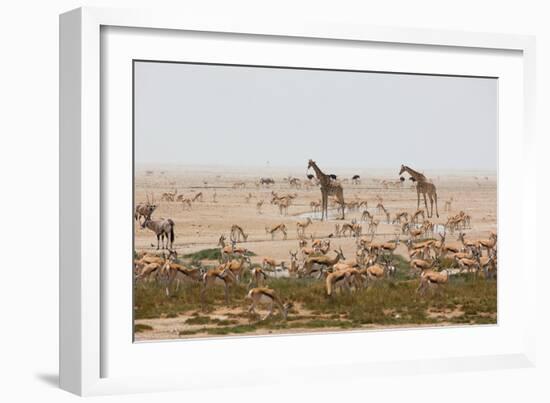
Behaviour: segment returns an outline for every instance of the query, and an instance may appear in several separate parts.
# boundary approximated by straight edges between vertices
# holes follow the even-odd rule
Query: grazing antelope
[[[344,223],[341,227],[337,224],[336,230],[341,236],[345,237],[347,232],[348,234],[349,232],[349,236],[353,236],[353,224],[349,223]]]
[[[442,270],[441,272],[437,272],[432,270],[428,270],[421,275],[419,287],[417,289],[417,293],[423,295],[430,286],[435,287],[439,290],[441,286],[447,283],[449,279],[449,272],[446,270]]]
[[[361,182],[360,175],[356,174],[357,175],[353,175],[352,180],[352,184],[357,185],[361,184]]]
[[[328,274],[325,283],[327,296],[332,296],[332,292],[338,287],[346,287],[347,291],[351,293],[351,283],[359,273],[358,269],[348,267],[342,270],[335,271]]]
[[[246,183],[241,181],[239,182],[237,182],[233,183],[232,188],[235,189],[244,189],[246,187]]]
[[[349,236],[360,237],[361,235],[362,230],[362,226],[361,225],[357,223],[355,219],[354,219],[350,222],[352,223],[347,223],[343,224],[340,230],[340,234],[343,236],[346,236],[346,233],[349,232]]]
[[[174,229],[175,225],[174,221],[171,219],[167,219],[153,220],[149,217],[146,217],[144,221],[141,225],[142,228],[146,228],[154,232],[157,238],[157,251],[159,248],[159,243],[162,238],[162,249],[173,249],[173,243],[175,239]],[[165,245],[165,237],[166,239],[166,248]]]
[[[217,268],[211,269],[204,273],[202,278],[203,286],[201,290],[200,295],[201,302],[204,306],[205,295],[208,288],[217,285],[223,285],[224,289],[225,303],[228,304],[229,302],[229,285],[236,280],[231,270],[224,264],[223,264]]]
[[[197,202],[195,201],[202,202],[203,202],[203,194],[204,193],[200,192],[198,193],[192,198],[192,202]]]
[[[241,241],[241,237],[243,238],[244,242],[246,242],[249,234],[245,234],[244,230],[238,225],[234,224],[231,228],[230,233],[230,238],[232,242],[239,242]]]
[[[304,264],[304,275],[306,276],[310,275],[313,270],[313,266],[316,265],[321,266],[320,274],[321,272],[322,274],[323,268],[327,270],[331,269],[333,265],[337,263],[341,260],[345,260],[341,247],[337,250],[333,250],[337,255],[333,258],[324,255],[320,256],[311,256],[307,258]]]
[[[401,212],[396,213],[396,216],[393,222],[395,224],[401,224],[401,221],[403,218],[404,222],[408,222],[408,212],[403,211]]]
[[[297,229],[297,233],[298,237],[302,237],[305,236],[305,232],[306,228],[312,223],[311,217],[310,219],[309,216],[305,222],[297,222],[296,225]]]
[[[247,299],[250,299],[252,302],[248,310],[249,314],[250,313],[256,314],[255,309],[256,305],[263,303],[266,303],[270,305],[269,313],[262,319],[265,320],[269,318],[273,313],[274,306],[276,305],[285,321],[287,319],[288,311],[293,307],[292,303],[288,302],[283,303],[274,290],[269,288],[254,288],[249,291],[247,295]]]
[[[286,240],[287,238],[287,229],[285,224],[283,223],[270,227],[268,226],[265,227],[266,234],[271,234],[271,240],[274,240],[274,237],[277,232],[281,232],[283,235],[283,239]]]
[[[373,216],[372,215],[368,210],[364,210],[362,213],[361,217],[361,221],[373,220]]]

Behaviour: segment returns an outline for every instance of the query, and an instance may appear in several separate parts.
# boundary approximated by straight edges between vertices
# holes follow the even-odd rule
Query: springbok
[[[286,240],[287,238],[287,229],[285,224],[283,223],[276,225],[271,227],[265,226],[266,234],[271,234],[271,239],[274,240],[274,237],[277,232],[281,232],[283,235],[283,239]]]
[[[244,242],[246,242],[249,234],[245,234],[244,230],[238,225],[234,224],[231,228],[230,233],[230,240],[235,242],[239,242],[241,241],[241,237],[243,238]]]
[[[248,284],[246,289],[250,289],[254,284],[254,287],[259,287],[263,286],[266,279],[267,279],[267,275],[263,269],[259,267],[254,267],[256,268],[251,269],[251,276]]]
[[[204,273],[202,278],[203,284],[200,294],[201,303],[204,305],[205,295],[208,288],[217,285],[223,285],[224,289],[225,303],[228,304],[229,302],[229,285],[236,280],[233,273],[224,263],[217,268],[209,270],[205,273]]]
[[[247,312],[251,313],[256,314],[255,309],[256,305],[263,303],[271,304],[270,305],[269,313],[262,319],[264,320],[268,319],[273,313],[274,306],[276,305],[280,311],[285,321],[287,319],[288,311],[293,307],[292,303],[288,302],[283,303],[274,290],[269,288],[252,288],[248,293],[246,298],[252,301],[252,302]]]
[[[419,287],[417,289],[417,293],[423,295],[430,286],[438,287],[437,288],[438,291],[441,286],[447,283],[449,279],[449,273],[446,269],[439,272],[428,270],[421,275]]]
[[[197,202],[195,201],[202,202],[203,202],[203,194],[204,193],[200,192],[198,193],[192,198],[192,202]]]
[[[333,258],[324,255],[318,256],[312,256],[307,258],[304,264],[304,276],[310,275],[314,268],[313,266],[316,265],[321,266],[320,274],[322,275],[323,269],[329,270],[337,263],[341,260],[345,260],[341,247],[337,250],[334,250],[336,256]]]
[[[305,236],[305,231],[306,229],[312,222],[311,218],[308,217],[306,221],[302,222],[297,222],[296,225],[297,229],[297,233],[298,237],[302,237]]]

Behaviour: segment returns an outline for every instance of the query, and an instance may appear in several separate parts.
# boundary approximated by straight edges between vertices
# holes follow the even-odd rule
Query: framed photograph
[[[60,199],[61,203],[60,324],[60,382],[64,389],[84,395],[290,382],[298,376],[316,380],[387,374],[525,367],[534,363],[534,284],[528,280],[536,271],[533,254],[527,253],[527,234],[535,235],[534,199],[530,175],[534,172],[533,145],[534,39],[526,36],[351,26],[314,22],[297,25],[256,20],[221,22],[158,13],[95,9],[74,10],[60,16]]]

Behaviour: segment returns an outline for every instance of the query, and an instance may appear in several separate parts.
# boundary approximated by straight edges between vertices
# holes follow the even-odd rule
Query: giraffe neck
[[[326,179],[327,177],[328,176],[324,174],[317,165],[316,163],[313,163],[312,166],[315,172],[318,179],[321,180],[321,181]]]
[[[405,169],[415,180],[420,181],[425,181],[426,179],[426,177],[422,174],[418,172],[407,166],[405,166]]]

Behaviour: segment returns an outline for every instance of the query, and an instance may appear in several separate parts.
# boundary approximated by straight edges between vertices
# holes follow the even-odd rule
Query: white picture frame
[[[245,19],[222,21],[141,10],[120,10],[83,7],[60,16],[60,383],[62,388],[80,395],[88,395],[213,387],[239,384],[243,386],[311,378],[316,380],[387,374],[525,367],[535,365],[535,284],[526,280],[536,272],[535,255],[526,253],[520,262],[516,255],[527,249],[527,234],[535,234],[534,171],[534,39],[528,36],[343,25],[311,21],[301,24]],[[454,350],[402,355],[403,351],[382,350],[346,359],[325,360],[316,353],[324,343],[344,340],[351,352],[365,336],[393,346],[399,338],[406,337],[415,345],[424,342],[422,332],[437,332],[433,329],[369,333],[357,332],[318,336],[309,341],[307,336],[205,340],[175,343],[150,343],[138,348],[116,324],[128,322],[112,303],[117,279],[105,270],[111,259],[126,259],[124,255],[113,256],[108,240],[117,235],[118,222],[106,213],[116,198],[111,184],[123,184],[129,169],[126,158],[116,169],[110,161],[114,152],[132,156],[123,136],[106,135],[113,125],[126,133],[129,123],[125,115],[130,97],[127,85],[128,60],[155,56],[179,59],[181,55],[166,53],[183,34],[192,32],[195,40],[216,32],[216,40],[229,41],[231,37],[247,38],[256,43],[299,41],[301,48],[316,41],[336,52],[341,47],[372,44],[396,47],[395,54],[380,64],[380,69],[389,70],[393,59],[397,64],[411,48],[422,56],[406,72],[455,74],[462,69],[475,74],[502,77],[501,107],[507,111],[499,129],[507,136],[499,145],[499,175],[520,183],[524,192],[516,193],[499,179],[499,242],[516,245],[501,257],[503,263],[499,273],[499,325],[491,328],[456,328],[436,335],[441,340],[463,340]],[[268,358],[270,366],[285,370],[262,375],[260,364],[233,371],[236,375],[217,376],[212,361],[224,355],[238,362],[244,351]],[[232,49],[235,57],[255,59],[257,64],[268,56],[259,52],[252,54],[244,39],[243,49]],[[108,72],[117,80],[103,80],[105,57],[120,58]],[[501,294],[510,292],[512,285],[522,298],[515,308]],[[170,362],[165,357],[183,353],[192,367]],[[520,169],[506,164],[518,149],[523,157]],[[109,121],[109,110],[104,110],[106,93],[109,106],[118,110],[116,121]],[[107,43],[102,35],[110,26],[120,30]],[[481,343],[474,349],[474,340],[496,340],[490,351]],[[154,369],[155,375],[133,365],[134,358]],[[314,66],[322,61],[304,56],[299,63]],[[142,29],[139,52],[130,38],[139,34]],[[507,267],[521,266],[520,274],[508,275]],[[283,343],[293,349],[292,359],[284,355]],[[448,60],[440,61],[436,52],[448,52]],[[271,62],[285,52],[270,52]],[[509,210],[520,211],[512,219],[505,214]],[[497,59],[508,52],[514,57]],[[298,55],[289,51],[286,58]],[[201,61],[198,52],[193,61]],[[189,49],[200,49],[191,43]]]

